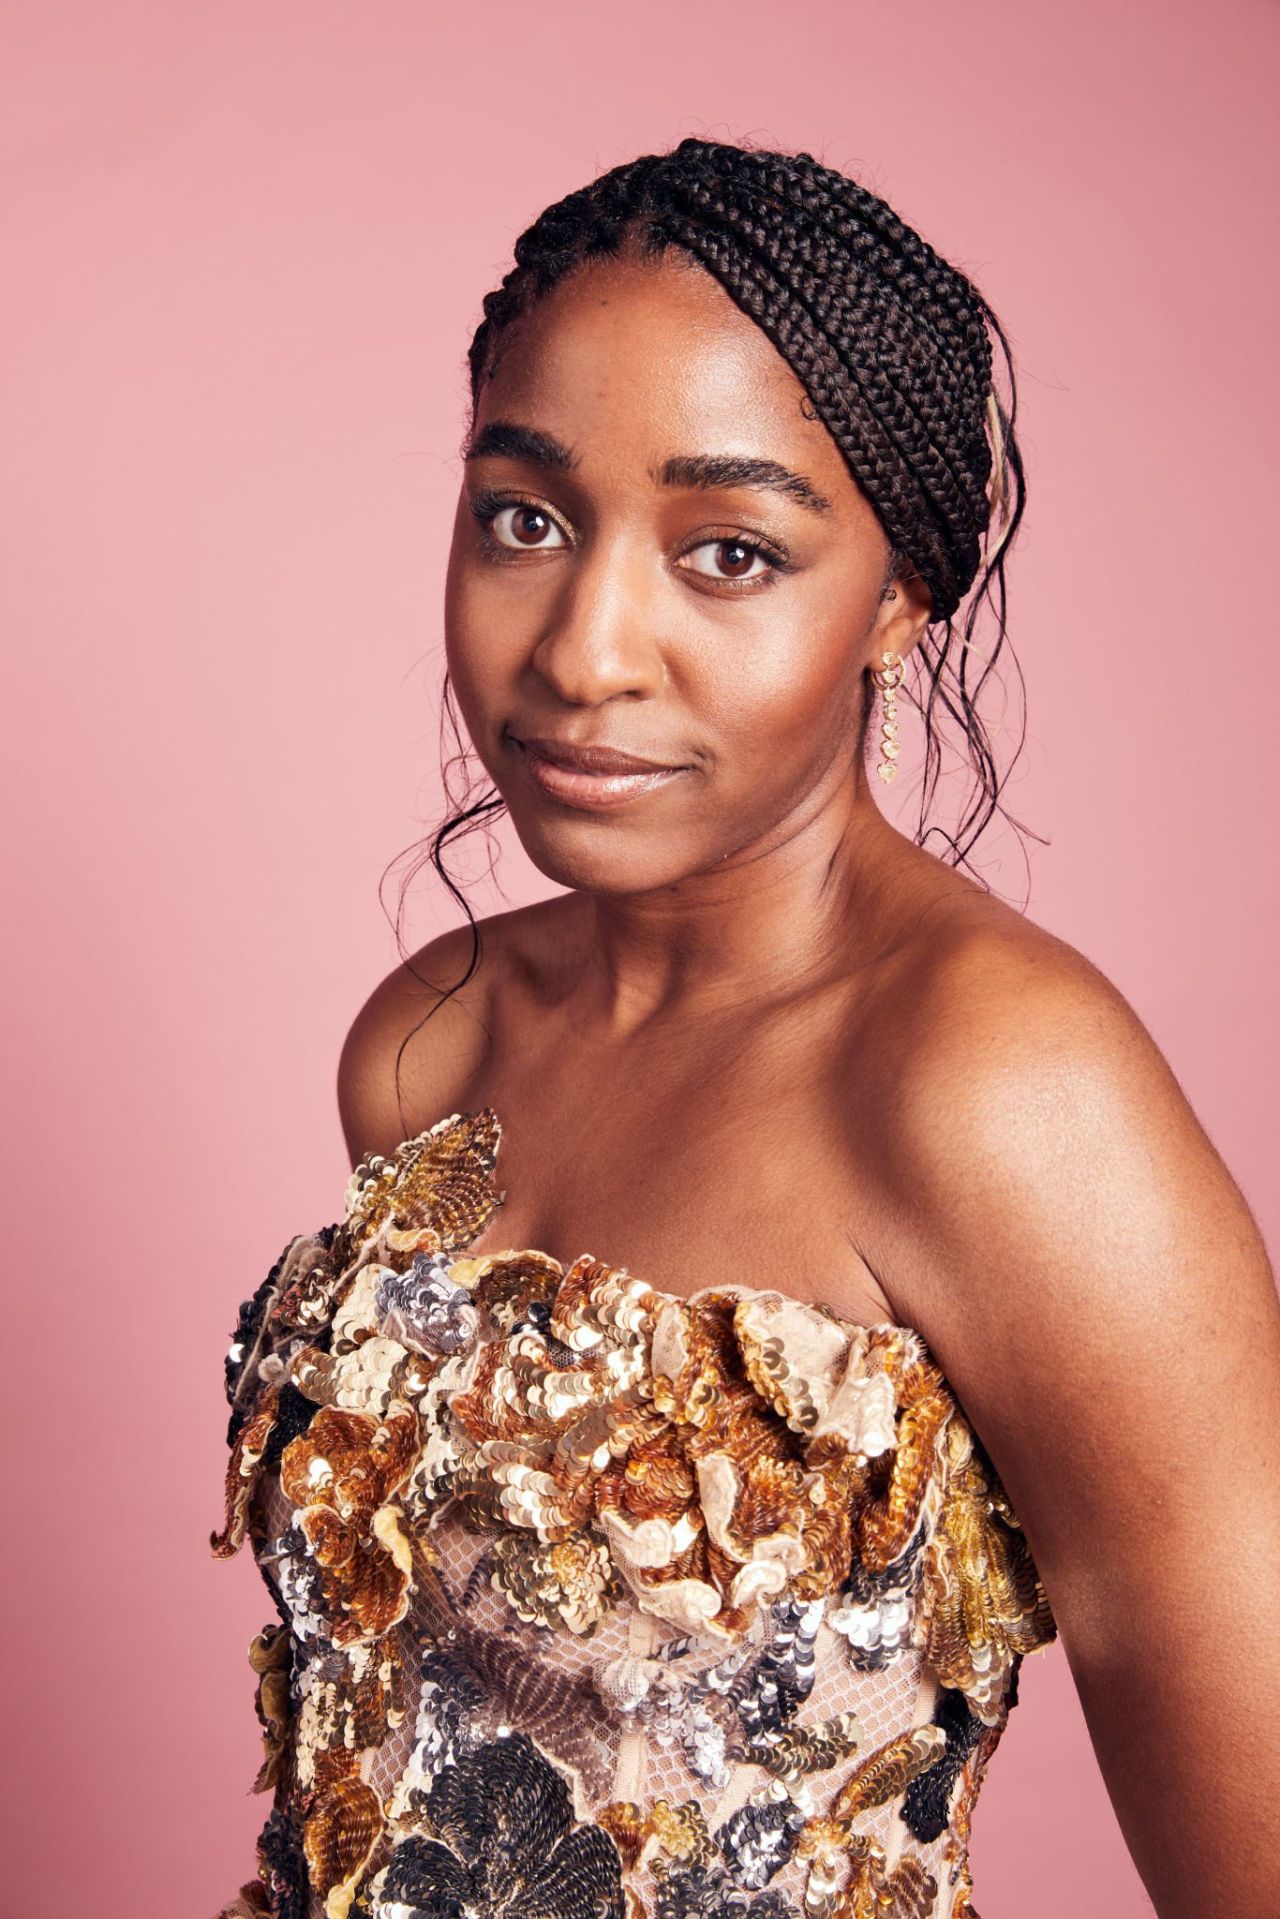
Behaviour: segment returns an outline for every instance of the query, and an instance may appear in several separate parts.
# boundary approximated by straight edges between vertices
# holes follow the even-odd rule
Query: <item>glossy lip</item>
[[[666,786],[692,769],[686,766],[672,766],[650,761],[603,746],[572,746],[568,743],[533,737],[526,740],[507,734],[536,785],[549,795],[579,809],[590,810],[615,807]]]
[[[628,773],[649,773],[685,770],[673,763],[661,762],[631,754],[604,744],[577,743],[539,736],[510,736],[516,743],[543,759],[572,770],[597,774]]]

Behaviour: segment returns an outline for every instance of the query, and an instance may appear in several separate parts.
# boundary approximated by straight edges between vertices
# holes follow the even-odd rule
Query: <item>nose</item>
[[[600,540],[581,553],[566,573],[531,660],[536,671],[565,703],[590,706],[618,697],[651,697],[662,689],[666,671],[662,647],[655,637],[659,629],[660,570],[632,542]]]

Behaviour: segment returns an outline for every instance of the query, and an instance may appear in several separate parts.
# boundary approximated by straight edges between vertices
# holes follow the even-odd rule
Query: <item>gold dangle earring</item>
[[[891,650],[881,654],[881,666],[873,670],[873,681],[883,694],[883,711],[881,727],[881,759],[876,769],[880,779],[889,784],[899,771],[896,763],[900,753],[899,728],[897,717],[896,690],[902,681],[904,669],[900,656]]]

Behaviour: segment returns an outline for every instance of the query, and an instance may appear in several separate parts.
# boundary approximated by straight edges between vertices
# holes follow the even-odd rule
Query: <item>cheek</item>
[[[828,763],[844,742],[853,743],[859,701],[858,632],[850,621],[803,617],[782,630],[775,625],[756,647],[745,643],[708,672],[704,693],[727,762],[774,787],[790,785]]]
[[[486,605],[486,594],[478,588],[473,569],[451,557],[446,577],[444,604],[444,633],[446,662],[459,707],[478,745],[489,729],[488,715],[501,701],[502,690],[511,669],[501,637],[508,625]]]

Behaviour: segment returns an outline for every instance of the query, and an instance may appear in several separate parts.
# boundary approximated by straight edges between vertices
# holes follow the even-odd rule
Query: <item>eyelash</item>
[[[768,573],[745,579],[720,578],[707,574],[698,576],[735,591],[754,591],[774,584],[783,575],[793,571],[794,567],[785,551],[758,535],[727,533],[697,541],[685,552],[696,552],[703,546],[732,545],[758,556],[769,563]],[[513,506],[523,506],[546,516],[570,539],[568,531],[543,503],[527,496],[485,489],[468,499],[469,508],[480,528],[482,546],[487,555],[503,563],[519,557],[514,550],[497,541],[492,535],[491,526],[498,513]]]
[[[512,556],[514,550],[501,544],[492,537],[491,526],[498,513],[510,507],[522,506],[545,515],[555,523],[568,539],[567,531],[556,517],[540,502],[530,497],[512,493],[484,489],[469,498],[469,509],[479,524],[483,546],[496,556],[504,559]]]

